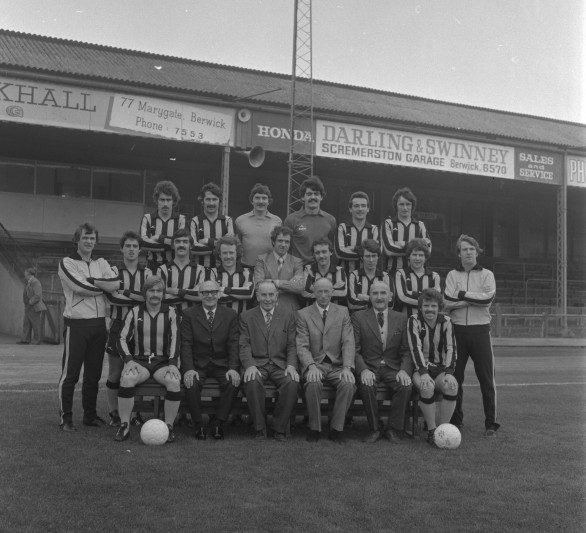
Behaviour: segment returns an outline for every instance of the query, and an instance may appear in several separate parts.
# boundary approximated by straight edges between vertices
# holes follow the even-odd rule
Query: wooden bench
[[[166,389],[151,378],[145,382],[135,387],[135,408],[142,412],[153,411],[156,417],[161,417]],[[208,379],[202,391],[201,398],[202,413],[210,415],[216,414],[217,409],[217,400],[221,394],[219,385],[215,379]],[[404,428],[408,435],[415,436],[418,432],[419,405],[418,407],[419,393],[413,388],[412,397],[407,406]],[[328,385],[324,385],[322,396],[322,416],[329,416],[333,408],[336,392],[334,388]],[[384,386],[379,386],[377,393],[377,399],[379,403],[379,414],[381,418],[388,416],[391,404],[390,393]],[[232,409],[232,414],[241,415],[250,414],[243,388],[240,387]],[[277,388],[271,384],[266,384],[266,414],[271,415],[278,396]],[[348,412],[348,416],[366,416],[360,397],[356,394]],[[301,386],[297,403],[292,412],[292,417],[305,416],[307,412],[302,396]],[[182,406],[186,406],[184,395],[185,390],[182,384],[181,390],[182,396]],[[152,400],[145,400],[151,396]]]

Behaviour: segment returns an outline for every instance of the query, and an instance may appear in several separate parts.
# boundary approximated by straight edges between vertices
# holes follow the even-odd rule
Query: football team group
[[[93,255],[99,229],[86,221],[74,231],[74,252],[60,261],[59,272],[66,300],[62,374],[59,382],[60,428],[65,432],[77,431],[72,418],[74,390],[84,367],[82,390],[83,425],[116,427],[115,441],[127,440],[132,426],[142,424],[141,414],[134,409],[135,388],[151,378],[165,387],[164,418],[169,430],[168,442],[175,442],[174,423],[188,413],[196,440],[222,440],[235,398],[243,387],[256,439],[286,441],[291,414],[303,395],[308,442],[319,441],[322,430],[321,398],[325,386],[336,391],[327,436],[334,442],[345,443],[344,428],[353,422],[347,413],[357,394],[361,399],[369,429],[363,440],[371,444],[383,438],[394,444],[405,437],[405,414],[415,386],[427,428],[427,441],[433,445],[437,421],[463,427],[463,384],[467,360],[472,358],[482,394],[486,437],[495,437],[498,427],[489,309],[496,293],[493,273],[479,264],[480,246],[474,237],[462,234],[456,243],[457,267],[443,280],[427,266],[432,246],[424,223],[415,216],[417,200],[410,188],[400,188],[392,198],[393,213],[379,226],[368,221],[369,195],[358,190],[349,198],[349,220],[340,224],[320,207],[326,191],[317,177],[306,179],[299,189],[303,206],[282,220],[268,211],[273,199],[267,185],[255,184],[249,195],[252,210],[234,219],[220,212],[223,191],[214,183],[204,185],[198,197],[202,212],[189,221],[176,210],[181,195],[170,180],[157,183],[152,197],[157,208],[143,216],[139,232],[127,231],[120,238],[121,261],[117,267]],[[107,381],[109,422],[98,416],[96,405],[105,352],[110,360]],[[201,391],[208,379],[217,384],[221,393],[214,413],[205,425]],[[271,383],[279,393],[268,429],[266,420],[265,385]],[[378,412],[377,389],[387,388],[392,403],[385,423]],[[139,260],[141,250],[146,251],[146,264]],[[187,412],[179,415],[182,398]]]

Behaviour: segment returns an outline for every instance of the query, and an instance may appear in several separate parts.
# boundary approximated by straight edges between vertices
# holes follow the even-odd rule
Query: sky
[[[314,79],[323,80],[446,101],[586,124],[586,0],[312,0],[312,66]],[[291,73],[295,0],[0,0],[0,28],[280,73]]]

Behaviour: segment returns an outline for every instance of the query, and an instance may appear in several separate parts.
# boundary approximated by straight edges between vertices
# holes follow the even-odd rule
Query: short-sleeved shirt
[[[311,263],[314,259],[312,249],[312,245],[317,239],[328,238],[333,244],[335,234],[337,227],[335,218],[327,212],[321,210],[315,215],[306,213],[305,208],[301,209],[289,215],[284,221],[284,225],[292,229],[293,233],[291,245],[291,254],[301,259],[304,265]]]
[[[282,224],[281,218],[267,211],[266,215],[262,216],[258,216],[252,211],[239,216],[235,221],[236,232],[242,244],[243,248],[242,263],[247,266],[254,266],[257,257],[269,252],[273,249],[270,233],[274,227]]]

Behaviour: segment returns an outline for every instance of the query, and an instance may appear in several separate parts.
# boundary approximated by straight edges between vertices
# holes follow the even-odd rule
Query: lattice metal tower
[[[291,87],[291,108],[290,133],[291,137],[289,154],[288,191],[287,204],[289,213],[300,208],[301,199],[299,193],[299,186],[307,178],[313,176],[313,88],[312,65],[312,33],[311,0],[296,0],[293,43],[293,57]],[[295,130],[308,125],[312,133],[311,148],[308,153],[306,140],[296,138]]]

